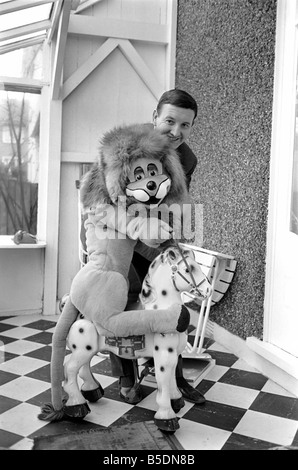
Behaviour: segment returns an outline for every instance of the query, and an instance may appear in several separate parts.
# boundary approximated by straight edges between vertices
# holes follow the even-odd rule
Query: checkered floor
[[[95,404],[90,405],[91,413],[79,424],[68,421],[53,423],[41,421],[37,418],[41,405],[50,401],[50,364],[52,334],[57,318],[37,315],[0,317],[0,449],[31,450],[33,443],[33,439],[38,436],[51,435],[143,421],[152,420],[156,409],[155,400],[155,389],[147,384],[143,386],[144,398],[138,405],[132,406],[125,403],[119,398],[117,379],[111,375],[110,363],[108,359],[97,356],[92,363],[93,372],[105,390],[105,396]],[[174,434],[185,450],[265,450],[282,446],[298,446],[298,399],[262,375],[216,343],[206,339],[205,347],[212,357],[216,360],[216,364],[196,387],[205,395],[207,402],[203,405],[194,405],[188,402],[178,414],[180,429]]]

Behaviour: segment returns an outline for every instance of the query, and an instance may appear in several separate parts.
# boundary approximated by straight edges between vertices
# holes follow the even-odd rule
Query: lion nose
[[[147,186],[147,189],[151,191],[156,189],[157,186],[155,182],[153,181],[149,181],[146,186]]]

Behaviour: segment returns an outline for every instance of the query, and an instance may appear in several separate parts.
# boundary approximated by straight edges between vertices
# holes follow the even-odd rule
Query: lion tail
[[[58,321],[53,335],[51,365],[51,395],[52,403],[43,405],[41,408],[41,412],[38,416],[39,419],[49,421],[58,421],[63,419],[64,415],[63,411],[65,400],[62,395],[62,383],[64,379],[64,361],[66,350],[66,341],[70,328],[77,318],[79,313],[77,309],[72,303],[69,296]]]

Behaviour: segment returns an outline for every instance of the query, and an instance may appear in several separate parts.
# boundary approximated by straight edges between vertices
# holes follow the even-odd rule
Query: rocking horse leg
[[[161,431],[171,433],[175,432],[179,427],[178,419],[171,405],[171,398],[172,392],[170,388],[172,383],[171,377],[175,375],[175,371],[177,363],[177,352],[178,340],[176,334],[154,334],[154,347],[153,352],[155,367],[155,375],[158,388],[156,401],[158,405],[158,409],[154,417],[155,424]]]
[[[97,332],[93,324],[87,320],[77,320],[72,326],[69,333],[68,342],[69,347],[72,353],[65,365],[64,369],[65,373],[64,390],[68,395],[68,399],[64,407],[64,412],[66,416],[77,419],[83,419],[90,411],[89,407],[78,386],[78,374],[81,368],[85,365],[89,366],[91,359],[98,350],[98,337]]]
[[[64,407],[64,413],[69,417],[77,419],[83,419],[90,411],[87,403],[85,399],[81,393],[78,386],[78,373],[84,362],[90,358],[85,355],[81,355],[82,351],[74,351],[69,358],[64,368],[65,372],[64,390],[68,395],[68,399]]]
[[[98,401],[104,394],[104,390],[101,386],[99,382],[95,379],[91,371],[90,362],[88,364],[84,364],[81,368],[78,375],[82,378],[84,382],[81,388],[81,393],[86,400],[93,403]]]

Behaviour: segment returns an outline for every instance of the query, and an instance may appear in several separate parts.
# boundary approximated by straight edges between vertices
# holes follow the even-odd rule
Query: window
[[[19,230],[24,230],[36,236],[37,224],[38,188],[39,156],[39,129],[40,107],[40,88],[35,87],[32,93],[31,85],[24,85],[20,82],[7,85],[5,81],[3,88],[0,92],[0,235],[12,235]],[[40,68],[38,59],[40,50],[40,45],[31,48],[21,49],[10,54],[19,54],[18,64],[22,64],[23,77],[32,78]],[[1,55],[0,62],[4,59]]]

